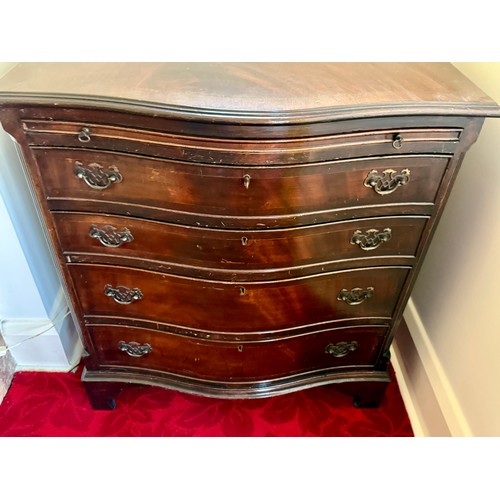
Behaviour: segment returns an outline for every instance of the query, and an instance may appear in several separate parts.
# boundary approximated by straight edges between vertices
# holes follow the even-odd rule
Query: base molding
[[[434,349],[428,333],[423,324],[413,301],[410,299],[404,314],[404,319],[393,343],[393,364],[400,389],[415,435],[422,436],[469,436],[473,435],[464,413],[449,381],[445,371]]]
[[[377,407],[382,400],[391,377],[388,371],[354,371],[350,373],[342,372],[333,373],[317,372],[296,375],[273,380],[245,382],[211,381],[198,379],[167,373],[157,373],[128,369],[91,370],[84,368],[81,378],[94,409],[115,409],[114,399],[126,385],[150,385],[197,395],[208,397],[231,399],[249,399],[264,398],[279,395],[323,385],[333,384],[342,392],[353,397],[353,404],[357,407]]]

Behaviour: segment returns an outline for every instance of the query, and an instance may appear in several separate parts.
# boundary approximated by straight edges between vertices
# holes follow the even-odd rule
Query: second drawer
[[[264,275],[289,277],[298,274],[309,274],[331,268],[334,264],[347,259],[364,259],[372,257],[405,258],[410,263],[415,254],[428,217],[386,217],[363,219],[305,227],[262,231],[206,229],[144,220],[134,218],[82,213],[54,213],[62,250],[72,262],[114,263],[120,263],[118,259],[127,259],[122,262],[143,267],[146,261],[153,268],[164,270],[170,266],[175,271],[194,276],[206,277],[211,271],[217,272],[221,279],[237,279],[238,275],[261,271],[257,275]]]

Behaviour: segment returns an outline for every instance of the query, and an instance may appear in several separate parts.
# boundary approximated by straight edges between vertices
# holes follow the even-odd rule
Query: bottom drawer
[[[355,326],[328,330],[296,337],[266,341],[246,342],[222,342],[202,340],[133,327],[121,326],[95,325],[87,327],[93,339],[100,368],[113,367],[129,367],[161,371],[206,380],[231,381],[262,381],[294,374],[339,367],[354,366],[372,367],[376,361],[387,331],[387,326]]]

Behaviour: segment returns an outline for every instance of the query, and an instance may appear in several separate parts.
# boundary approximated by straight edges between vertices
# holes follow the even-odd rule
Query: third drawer
[[[410,267],[398,266],[376,267],[326,273],[284,280],[241,283],[205,280],[116,266],[81,264],[68,264],[86,322],[93,323],[100,317],[111,317],[148,320],[205,332],[243,333],[248,332],[285,332],[307,325],[318,325],[353,318],[374,318],[390,320],[409,271]]]

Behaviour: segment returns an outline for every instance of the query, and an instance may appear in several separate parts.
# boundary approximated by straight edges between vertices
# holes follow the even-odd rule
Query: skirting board
[[[3,323],[2,327],[4,339],[17,363],[16,371],[69,371],[79,362],[81,354],[80,342],[75,343],[69,348],[63,344],[64,330],[71,327],[71,322],[64,322],[58,329],[48,320],[32,320],[8,320]],[[45,332],[39,336],[39,332]]]
[[[9,388],[16,370],[16,363],[12,355],[9,351],[4,351],[0,357],[0,405],[4,398]],[[3,339],[0,334],[0,347],[5,348],[5,344]]]
[[[73,321],[70,315],[66,299],[61,287],[55,298],[48,318],[19,318],[2,320],[0,327],[1,333],[17,364],[16,371],[69,371],[79,363],[83,349]]]
[[[404,314],[404,321],[393,344],[393,364],[400,388],[413,429],[416,436],[469,436],[473,435],[461,407],[427,333],[412,299],[410,299]]]
[[[399,351],[396,347],[396,341],[391,348],[391,363],[393,367],[401,394],[415,437],[423,437],[428,436],[427,430],[423,428],[419,413],[416,408],[414,402],[415,397],[414,392],[409,385],[409,375],[403,363],[400,359],[401,355]]]

